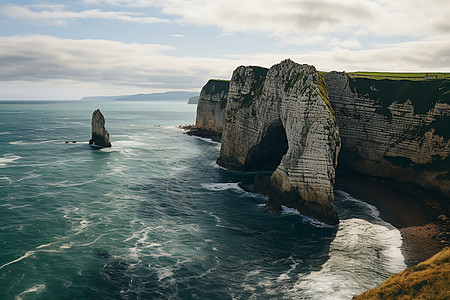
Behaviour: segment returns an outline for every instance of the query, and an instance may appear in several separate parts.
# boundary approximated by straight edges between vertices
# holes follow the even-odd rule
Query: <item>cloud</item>
[[[272,54],[258,53],[243,55],[226,55],[219,57],[182,57],[174,55],[175,49],[167,45],[127,43],[104,40],[77,40],[38,35],[0,37],[0,85],[5,94],[5,87],[13,88],[23,91],[32,85],[36,90],[38,86],[53,87],[53,97],[59,98],[70,95],[88,95],[93,93],[122,94],[176,90],[200,90],[209,78],[230,78],[233,70],[240,65],[260,65],[268,67],[286,58],[290,58],[297,62],[315,65],[320,71],[338,70],[355,71],[359,70],[378,71],[436,71],[449,72],[450,60],[450,44],[442,41],[425,41],[378,45],[376,49],[347,49],[336,47],[329,51],[288,52]],[[55,91],[61,91],[64,87],[68,90],[60,95]]]
[[[179,22],[205,26],[214,26],[225,32],[259,32],[270,33],[281,37],[292,36],[310,37],[318,34],[331,36],[337,34],[346,34],[353,38],[355,34],[397,37],[425,37],[441,35],[448,37],[450,33],[448,29],[448,17],[450,13],[450,6],[445,4],[445,0],[432,0],[428,1],[416,0],[342,0],[245,0],[198,0],[194,1],[176,0],[157,1],[153,0],[85,0],[85,3],[93,5],[106,4],[118,6],[137,7],[135,6],[159,7],[164,14],[180,17]]]
[[[93,82],[100,89],[105,90],[105,87],[115,87],[109,91],[121,89],[121,95],[124,91],[133,92],[148,92],[174,90],[200,90],[203,84],[211,77],[230,78],[232,70],[241,62],[230,59],[190,57],[178,57],[170,53],[176,49],[169,46],[154,44],[125,43],[105,40],[78,40],[39,35],[0,37],[0,81],[4,85],[16,86],[20,84],[24,86],[40,84],[48,86],[78,86],[78,90],[83,85],[92,87]]]
[[[172,34],[171,37],[180,38],[184,38],[184,35],[178,34]]]
[[[117,20],[125,22],[129,22],[146,24],[157,23],[169,23],[170,20],[153,17],[139,17],[136,13],[111,11],[103,11],[99,9],[95,9],[80,11],[78,12],[66,10],[65,5],[30,5],[26,6],[10,5],[6,5],[2,10],[3,14],[10,18],[29,21],[40,22],[45,22],[52,25],[63,26],[67,26],[69,22],[79,19],[104,19]]]

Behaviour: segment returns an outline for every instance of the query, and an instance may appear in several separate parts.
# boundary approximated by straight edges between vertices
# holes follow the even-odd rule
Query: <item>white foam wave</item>
[[[24,295],[31,293],[41,293],[46,287],[46,285],[44,284],[37,284],[32,287],[22,292],[16,296],[15,295],[15,300],[22,300]]]
[[[226,190],[231,189],[243,192],[245,191],[239,186],[239,183],[212,183],[208,184],[206,183],[202,183],[201,186],[206,189],[212,191],[222,191]]]
[[[19,182],[30,179],[36,178],[42,176],[38,174],[32,174],[34,173],[30,174],[22,178],[17,180],[17,182]]]
[[[10,177],[4,176],[4,177],[0,177],[0,180],[8,181],[9,183],[10,184],[14,181],[9,178]]]
[[[95,179],[91,180],[83,182],[73,183],[69,181],[65,180],[60,182],[54,183],[49,183],[48,185],[54,186],[57,187],[69,187],[80,186],[95,182],[98,179]]]
[[[289,207],[282,206],[282,211],[281,213],[285,215],[297,215],[301,217],[303,222],[303,223],[311,225],[315,227],[322,228],[332,228],[333,226],[327,224],[319,221],[313,218],[306,216],[302,214],[297,210],[292,208],[287,208]]]
[[[4,168],[5,167],[9,164],[11,163],[15,163],[15,161],[22,158],[22,157],[17,155],[11,154],[6,154],[1,158],[0,159],[0,168]]]
[[[399,272],[406,268],[400,248],[402,243],[400,232],[390,224],[378,218],[375,223],[358,218],[341,220],[337,233],[329,248],[329,258],[322,266],[321,270],[312,272],[305,276],[301,276],[293,288],[289,289],[289,294],[297,298],[306,297],[310,299],[351,299],[354,295],[358,294],[379,284],[393,273]],[[343,193],[343,201],[352,201],[360,204],[365,203],[351,197],[348,193]],[[376,208],[367,204],[369,209],[368,213],[372,216],[378,216],[379,212]]]
[[[9,144],[14,145],[33,145],[49,143],[57,142],[57,140],[39,140],[29,141],[25,142],[21,140],[17,141],[13,141],[9,142]]]
[[[380,217],[380,213],[378,209],[374,206],[370,204],[359,200],[354,198],[348,193],[340,190],[337,190],[334,192],[340,195],[341,195],[344,201],[348,201],[356,203],[365,207],[366,207],[369,213],[369,215],[373,217],[374,218],[381,220]]]
[[[197,139],[205,142],[211,144],[219,146],[222,143],[212,140],[211,138],[207,138],[195,136],[193,136]]]
[[[158,281],[162,281],[164,279],[168,277],[172,277],[174,275],[173,270],[173,269],[169,267],[165,267],[165,268],[160,269],[157,271]]]
[[[0,135],[4,135],[13,134],[11,132],[0,132]],[[0,122],[0,124],[1,124],[1,123]]]
[[[221,166],[215,161],[215,160],[211,162],[210,165],[211,166],[215,168],[221,169],[223,170],[227,170],[227,169]]]
[[[0,205],[3,206],[7,206],[8,208],[8,210],[16,209],[25,207],[29,207],[32,205],[28,204],[15,206],[11,204],[7,203],[9,204]]]
[[[27,252],[22,256],[17,259],[2,265],[1,267],[0,265],[0,269],[1,269],[7,266],[18,262],[34,254],[36,252],[34,251],[29,251]]]

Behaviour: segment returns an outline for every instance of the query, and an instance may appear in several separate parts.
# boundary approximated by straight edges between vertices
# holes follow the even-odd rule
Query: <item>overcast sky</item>
[[[318,70],[375,71],[433,71],[450,72],[450,6],[448,0],[208,0],[74,0],[70,1],[2,0],[0,4],[0,99],[78,99],[84,96],[134,94],[180,90],[199,91],[209,78],[229,79],[234,69],[240,65],[258,65],[268,67],[287,58],[300,63],[313,64]]]

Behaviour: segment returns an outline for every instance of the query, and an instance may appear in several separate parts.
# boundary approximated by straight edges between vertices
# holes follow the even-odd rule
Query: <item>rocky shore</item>
[[[400,230],[403,239],[402,252],[405,258],[405,262],[408,268],[431,257],[445,247],[449,246],[450,238],[450,227],[448,200],[443,196],[437,192],[431,192],[427,190],[421,189],[411,184],[400,183],[395,181],[372,178],[367,176],[346,174],[338,174],[336,182],[336,189],[344,190],[353,196],[375,206],[380,212],[380,217]]]

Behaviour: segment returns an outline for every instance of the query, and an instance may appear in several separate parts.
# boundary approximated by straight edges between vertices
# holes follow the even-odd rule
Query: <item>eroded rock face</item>
[[[229,81],[225,80],[209,80],[207,84],[202,89],[198,101],[196,122],[195,126],[197,129],[204,130],[217,134],[222,134],[223,129],[225,122],[225,112],[228,93]]]
[[[99,109],[98,109],[93,112],[92,117],[92,127],[91,132],[92,136],[90,140],[89,139],[89,144],[100,147],[111,147],[110,139],[109,138],[109,134],[105,127],[105,119],[103,115],[100,111]]]
[[[412,182],[427,189],[437,189],[450,197],[450,155],[450,95],[449,91],[450,80],[416,82],[412,81],[377,80],[357,78],[352,79],[344,72],[329,72],[325,78],[331,103],[336,113],[336,118],[342,141],[342,148],[340,159],[340,167],[344,167],[354,171],[372,176],[390,178],[406,182]]]
[[[270,181],[265,186],[265,192],[269,195],[268,206],[274,210],[284,205],[295,208],[304,213],[331,224],[335,224],[339,221],[333,207],[333,188],[340,143],[339,133],[334,118],[334,113],[330,106],[324,80],[313,66],[298,64],[290,60],[286,60],[268,69],[257,67],[240,67],[235,70],[230,82],[226,110],[225,125],[223,130],[221,152],[217,163],[227,168],[237,170],[275,169]]]

